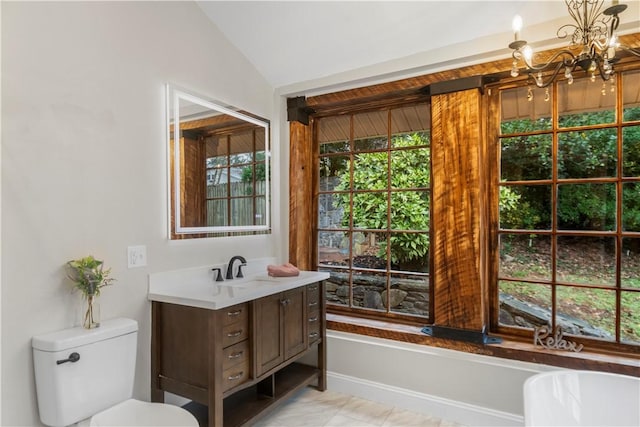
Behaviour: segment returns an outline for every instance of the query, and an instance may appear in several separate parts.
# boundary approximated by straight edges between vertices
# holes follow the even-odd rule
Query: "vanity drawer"
[[[244,363],[249,357],[249,341],[245,340],[234,345],[228,347],[223,350],[223,370],[227,370],[227,369],[239,364]]]
[[[222,344],[224,349],[232,345],[240,342],[245,340],[249,337],[248,328],[248,322],[238,322],[223,327],[222,336]]]
[[[320,283],[313,283],[315,284],[308,285],[306,290],[307,296],[308,311],[319,309],[320,303]]]
[[[225,308],[222,316],[222,321],[223,325],[229,325],[233,323],[241,322],[248,325],[248,312],[249,312],[247,303],[244,303]]]
[[[320,333],[321,319],[320,315],[319,310],[311,310],[308,315],[308,340],[309,344],[312,344],[320,338]]]
[[[243,383],[250,379],[249,371],[250,367],[249,359],[248,358],[241,363],[224,370],[222,376],[222,386],[224,392]]]

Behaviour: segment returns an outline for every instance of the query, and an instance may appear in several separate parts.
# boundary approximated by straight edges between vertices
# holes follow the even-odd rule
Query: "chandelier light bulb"
[[[512,28],[514,33],[514,37],[516,41],[520,39],[520,33],[522,29],[523,23],[522,19],[520,15],[515,15],[512,22]]]

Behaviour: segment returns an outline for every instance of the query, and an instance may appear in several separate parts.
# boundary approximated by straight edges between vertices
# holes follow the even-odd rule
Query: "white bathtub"
[[[555,371],[537,374],[527,379],[524,384],[524,417],[526,426],[640,426],[640,378],[616,374],[591,371]]]

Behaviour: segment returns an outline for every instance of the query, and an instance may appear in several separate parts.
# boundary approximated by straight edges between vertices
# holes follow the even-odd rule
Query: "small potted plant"
[[[114,279],[109,277],[111,269],[104,269],[103,261],[98,260],[90,255],[80,259],[69,261],[67,264],[70,270],[68,276],[70,280],[74,283],[75,288],[79,290],[83,295],[86,306],[83,312],[82,324],[84,328],[90,329],[95,328],[100,326],[100,317],[99,306],[95,298],[100,295],[100,289],[113,283]]]

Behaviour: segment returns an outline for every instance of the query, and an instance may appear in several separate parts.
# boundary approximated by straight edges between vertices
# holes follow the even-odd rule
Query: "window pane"
[[[330,276],[325,282],[325,290],[326,302],[329,304],[349,306],[349,279],[350,275],[349,270],[342,270],[326,268],[320,268],[317,270],[331,273]]]
[[[382,271],[380,272],[375,272],[354,270],[352,274],[353,290],[352,306],[379,311],[386,311],[383,303],[381,294],[387,287],[387,273]]]
[[[560,325],[564,333],[599,338],[607,340],[613,340],[615,336],[615,292],[606,290],[561,286],[557,286],[556,324]]]
[[[514,326],[533,329],[535,327],[548,324],[551,318],[551,287],[547,285],[532,283],[504,281],[499,281],[499,297],[500,305],[499,322],[501,325]]]
[[[391,135],[402,134],[413,134],[413,133],[430,129],[430,104],[420,104],[416,105],[398,108],[391,110]],[[421,144],[428,143],[428,139],[421,141]],[[426,137],[429,133],[424,133]]]
[[[377,229],[386,229],[387,225],[388,201],[386,192],[368,192],[364,193],[353,193],[353,209],[351,213],[354,228]],[[349,207],[344,206],[345,214]]]
[[[255,212],[254,216],[255,220],[254,225],[266,225],[266,197],[255,197]]]
[[[516,133],[525,133],[540,130],[546,130],[551,129],[551,103],[544,100],[544,90],[535,88],[525,87],[521,87],[512,89],[501,91],[501,134],[504,135]]]
[[[399,191],[391,193],[391,229],[396,230],[414,230],[423,231],[429,229],[429,210],[430,204],[429,197],[429,193],[425,191]]]
[[[622,287],[640,289],[640,238],[623,238],[622,241],[621,268],[621,283]],[[638,307],[638,314],[640,314],[640,307]]]
[[[640,292],[622,292],[621,301],[621,321],[620,328],[622,341],[632,344],[640,344]]]
[[[533,180],[551,179],[552,167],[552,158],[551,154],[552,142],[552,135],[548,134],[540,135],[523,136],[508,138],[501,138],[501,181],[508,181]]]
[[[400,150],[391,152],[391,187],[408,189],[411,188],[428,188],[430,183],[430,152],[428,148],[420,149]]]
[[[337,116],[324,118],[318,120],[318,140],[320,144],[320,153],[346,152],[350,150],[349,139],[350,141],[350,116]]]
[[[244,224],[254,224],[253,198],[230,198],[231,208],[231,225]]]
[[[640,126],[632,126],[623,128],[622,132],[623,144],[623,176],[628,177],[636,177],[640,176]]]
[[[429,147],[430,141],[430,133],[428,130],[426,131],[409,133],[405,134],[397,134],[392,136],[391,144],[392,148],[412,147],[423,146]]]
[[[369,153],[359,154],[355,156],[353,170],[353,190],[377,190],[386,189],[388,184],[388,156],[387,152],[380,152],[376,153]],[[343,175],[342,179],[347,179]]]
[[[323,265],[340,266],[348,266],[349,248],[349,239],[347,233],[343,232],[320,231],[318,238],[318,262]]]
[[[428,316],[429,312],[429,280],[428,276],[413,275],[394,273],[391,275],[390,292],[384,290],[381,294],[382,301],[385,307],[387,306],[387,299],[389,299],[389,311],[419,316]]]
[[[500,277],[506,277],[518,279],[537,280],[551,280],[551,246],[549,236],[501,234],[499,238],[500,244],[500,250],[499,273]]]
[[[353,253],[352,266],[357,268],[387,270],[386,242],[387,240],[386,233],[382,232],[378,233],[370,232],[352,232],[352,247]]]
[[[559,127],[572,127],[611,123],[615,122],[615,107],[616,97],[615,92],[605,91],[604,96],[602,93],[602,85],[591,82],[589,78],[584,78],[580,79],[576,79],[572,85],[560,83],[558,86]]]
[[[640,182],[633,182],[631,183],[623,183],[623,187],[622,226],[624,231],[640,232]]]
[[[617,129],[599,129],[587,131],[559,133],[558,138],[558,178],[571,178],[615,177],[617,173]]]
[[[228,188],[227,181],[228,168],[222,168],[220,169],[215,169],[207,171],[207,199],[215,198],[228,197]]]
[[[388,147],[388,113],[385,111],[375,111],[354,115],[354,151],[363,151],[385,149]]]
[[[227,199],[221,200],[207,200],[207,226],[225,226],[229,225],[228,220]]]
[[[615,261],[616,253],[614,237],[557,236],[557,253],[556,280],[560,282],[569,283],[615,286]]]
[[[551,185],[538,185],[532,186],[517,185],[513,186],[500,186],[499,199],[500,229],[518,229],[545,230],[551,228]]]
[[[640,70],[627,72],[623,73],[623,120],[626,122],[640,120],[640,92],[638,89],[640,86]]]
[[[319,158],[319,181],[320,191],[347,190],[351,187],[350,183],[349,156],[328,156]]]
[[[333,194],[320,194],[318,198],[318,227],[321,229],[337,229],[349,227],[349,217],[344,215],[345,207],[348,211],[349,194]]]
[[[558,228],[566,230],[615,230],[616,204],[615,184],[568,184],[558,186]]]
[[[233,167],[229,169],[230,173],[230,180],[231,196],[245,196],[253,194],[253,182],[243,182],[242,178],[245,168],[241,167]]]
[[[429,233],[391,233],[390,235],[392,268],[406,271],[419,272],[428,272],[429,258],[428,259],[429,243]]]

